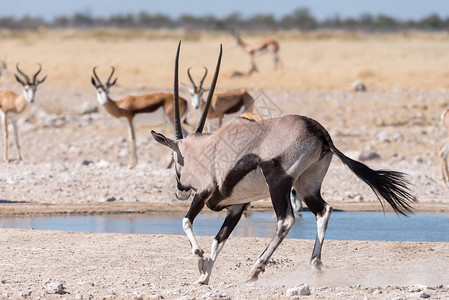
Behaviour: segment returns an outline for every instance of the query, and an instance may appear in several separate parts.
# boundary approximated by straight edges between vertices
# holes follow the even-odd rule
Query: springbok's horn
[[[39,73],[41,72],[42,68],[41,64],[39,63],[38,62],[39,69],[35,74],[33,77],[33,82],[31,83],[36,84],[36,80]]]
[[[207,68],[203,66],[203,67],[205,71],[205,73],[200,82],[199,87],[201,90],[204,81],[207,75],[208,71],[208,70]]]
[[[182,130],[181,125],[179,107],[179,99],[178,78],[178,71],[179,55],[181,43],[181,41],[179,41],[175,61],[174,83],[174,100],[175,118],[174,123],[175,121],[175,131],[176,139],[178,140],[183,138]],[[190,78],[190,73],[189,76]]]
[[[115,71],[115,68],[112,66],[111,65],[112,71],[110,75],[107,80],[106,85],[110,84],[110,81]]]
[[[93,69],[93,73],[96,79],[101,86],[103,86],[102,82],[101,81],[96,73],[97,66],[96,65]]]
[[[21,71],[19,67],[19,63],[17,63],[16,66],[18,72],[25,78],[27,82],[26,82],[27,84],[31,84],[29,77],[27,75]]]
[[[206,102],[205,106],[200,119],[196,133],[202,133],[206,119],[210,105],[213,95],[218,77],[221,62],[222,52],[222,46],[220,43],[220,50],[218,59],[217,64],[212,82],[210,88]]]
[[[188,76],[193,88],[196,89],[196,85],[194,81],[191,76],[190,71],[190,69],[193,67],[189,67],[187,71]]]

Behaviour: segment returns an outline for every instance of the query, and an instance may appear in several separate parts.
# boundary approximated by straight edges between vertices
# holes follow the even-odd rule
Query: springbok
[[[33,75],[32,80],[24,73],[19,69],[19,62],[16,66],[18,73],[24,78],[20,78],[17,74],[14,74],[16,80],[23,86],[23,93],[19,95],[12,91],[8,90],[0,90],[0,112],[4,133],[4,140],[5,144],[4,149],[4,158],[7,164],[9,163],[8,154],[8,113],[15,115],[23,113],[29,104],[33,104],[37,88],[40,84],[44,82],[47,77],[45,75],[41,80],[36,80],[43,67],[38,63],[39,68],[37,72]],[[11,121],[13,127],[15,138],[15,142],[18,153],[18,159],[22,160],[18,137],[17,117],[13,117]]]
[[[233,38],[232,46],[240,46],[243,50],[249,54],[252,62],[254,63],[255,56],[265,53],[270,53],[276,69],[281,63],[278,53],[279,49],[279,44],[276,40],[272,39],[265,39],[255,43],[248,44],[241,39],[240,35],[236,32],[232,32]]]
[[[217,94],[213,96],[210,105],[207,120],[218,118],[218,127],[221,127],[223,118],[224,118],[225,114],[232,114],[238,112],[243,107],[245,112],[252,112],[254,108],[254,98],[243,88],[241,89],[236,89]],[[207,74],[207,68],[204,67],[205,72],[198,86],[195,83],[191,76],[190,72],[191,66],[187,71],[188,76],[191,83],[191,86],[181,83],[181,86],[190,92],[192,105],[196,109],[200,108],[204,110],[205,104],[203,97],[203,93],[209,90],[202,87],[205,78]],[[208,123],[208,128],[210,133],[210,124]]]
[[[257,72],[258,72],[258,70],[254,62],[252,60],[251,64],[251,68],[247,71],[236,71],[238,70],[226,71],[222,73],[223,77],[228,78],[237,78],[248,77],[252,75],[252,73]]]
[[[176,52],[174,84],[175,118],[175,140],[166,137],[162,134],[152,131],[153,136],[157,142],[172,149],[175,163],[176,183],[175,195],[180,200],[187,200],[194,190],[194,195],[190,208],[182,222],[184,230],[191,244],[191,251],[197,257],[200,275],[198,282],[203,285],[208,283],[214,263],[232,231],[251,202],[270,196],[277,219],[277,229],[274,237],[266,249],[259,257],[249,274],[248,281],[257,280],[273,253],[285,237],[295,221],[289,197],[292,186],[315,215],[317,223],[317,234],[310,265],[318,271],[321,267],[321,251],[329,218],[333,208],[322,199],[320,191],[322,182],[334,154],[362,180],[370,186],[380,201],[384,199],[397,213],[405,215],[412,210],[410,202],[414,200],[408,189],[408,183],[401,172],[371,169],[365,165],[346,156],[335,147],[327,130],[315,120],[297,115],[288,115],[277,118],[258,121],[240,118],[226,124],[213,134],[203,134],[202,132],[217,80],[219,71],[222,53],[221,48],[214,76],[203,112],[195,133],[183,138],[178,102],[178,65],[181,41]],[[221,228],[212,243],[210,258],[205,258],[192,229],[192,223],[206,204],[213,211],[227,210],[227,215]]]
[[[96,73],[96,68],[94,66],[91,81],[97,91],[97,101],[105,108],[108,113],[116,118],[124,117],[128,120],[130,140],[130,146],[131,154],[130,154],[128,167],[133,168],[137,162],[135,130],[133,120],[136,114],[153,112],[162,107],[165,115],[168,120],[169,125],[173,126],[174,122],[173,101],[173,94],[169,93],[157,93],[135,96],[131,95],[119,100],[112,100],[109,96],[110,87],[116,84],[118,77],[111,82],[115,69],[113,66],[111,73],[108,78],[106,84],[103,84]],[[185,115],[187,108],[187,101],[180,97],[180,106],[181,116]]]
[[[7,66],[6,59],[2,58],[1,65],[0,77],[1,76],[3,76],[8,74],[8,70]]]
[[[449,153],[449,140],[440,148],[439,152],[440,162],[440,166],[442,179],[444,183],[449,184],[449,173],[447,157]],[[449,136],[449,109],[447,109],[442,113],[441,118],[442,122]]]

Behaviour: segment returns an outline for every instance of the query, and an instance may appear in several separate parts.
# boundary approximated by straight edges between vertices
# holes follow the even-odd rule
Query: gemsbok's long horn
[[[179,41],[175,61],[174,82],[174,100],[175,118],[174,123],[175,121],[175,131],[176,139],[179,140],[183,138],[183,136],[180,118],[179,103],[179,97],[178,76],[178,71],[179,55],[181,43],[181,41]]]
[[[217,81],[221,62],[222,54],[222,44],[220,44],[220,50],[218,59],[217,64],[212,82],[210,88],[206,102],[205,106],[200,119],[196,133],[202,133],[207,116],[211,101],[213,96]]]

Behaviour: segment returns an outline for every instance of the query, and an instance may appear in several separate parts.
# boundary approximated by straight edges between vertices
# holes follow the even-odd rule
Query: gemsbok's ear
[[[166,137],[162,134],[156,132],[152,130],[151,133],[156,141],[161,144],[166,146],[170,148],[174,151],[179,152],[179,149],[176,141],[170,139]]]

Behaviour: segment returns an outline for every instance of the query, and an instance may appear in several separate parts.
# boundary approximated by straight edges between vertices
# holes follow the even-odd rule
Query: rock
[[[96,105],[86,102],[84,102],[81,106],[78,112],[79,115],[84,115],[88,114],[97,113],[98,112],[98,108]]]
[[[63,283],[57,282],[50,282],[52,283],[48,283],[46,287],[47,292],[51,294],[57,294],[62,295],[70,293],[68,292],[67,292],[65,287],[64,287]]]
[[[229,295],[223,292],[218,292],[218,291],[216,292],[209,292],[205,294],[201,297],[201,299],[208,300],[222,299],[226,300],[230,300],[231,298]]]
[[[110,163],[104,160],[101,160],[97,162],[96,165],[97,166],[102,168],[106,168],[110,166]]]
[[[26,298],[31,296],[32,295],[32,291],[22,291],[20,292],[19,293],[19,297]]]
[[[137,300],[141,300],[145,299],[143,297],[139,292],[135,291],[133,293],[133,299]]]
[[[363,92],[367,91],[366,85],[360,80],[355,80],[351,85],[352,90],[356,92]]]
[[[415,284],[413,287],[409,288],[409,291],[412,292],[419,292],[423,291],[428,287],[425,285],[419,284]]]
[[[390,141],[389,134],[385,131],[381,131],[377,134],[377,138],[380,143],[389,143]]]
[[[373,148],[369,148],[369,149],[362,150],[359,155],[358,160],[363,161],[371,160],[375,159],[379,159],[380,157],[380,156]]]
[[[421,298],[430,298],[430,295],[424,292],[421,292],[419,296]]]
[[[288,289],[286,292],[286,294],[288,297],[293,296],[302,295],[306,296],[311,295],[309,285],[301,285],[301,286]]]
[[[109,197],[105,199],[105,202],[115,202],[117,199],[114,197]]]
[[[79,300],[83,299],[83,298],[82,294],[77,293],[75,296],[75,299]]]
[[[81,165],[86,166],[92,163],[92,161],[84,160],[81,162]]]

